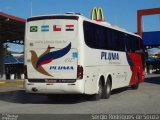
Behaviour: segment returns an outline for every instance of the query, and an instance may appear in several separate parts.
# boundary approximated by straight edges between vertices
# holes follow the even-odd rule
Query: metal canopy
[[[20,63],[23,64],[24,62],[24,58],[22,57],[18,58],[4,58],[4,63],[7,64],[16,64]]]
[[[3,42],[8,42],[20,44],[23,44],[24,38],[25,24],[26,20],[21,18],[16,17],[11,15],[5,14],[7,13],[0,12],[0,41]]]
[[[145,46],[160,46],[160,31],[154,31],[152,32],[143,32],[142,36],[143,42]]]

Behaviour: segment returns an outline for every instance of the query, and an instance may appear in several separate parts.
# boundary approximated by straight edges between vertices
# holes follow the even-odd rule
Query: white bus
[[[81,15],[73,14],[64,14],[60,15],[53,15],[32,17],[27,19],[25,37],[25,59],[26,73],[25,86],[26,92],[32,93],[49,94],[84,94],[97,99],[104,98],[110,98],[111,90],[127,86],[131,86],[132,88],[137,89],[140,82],[143,82],[143,69],[141,56],[140,52],[142,45],[140,44],[141,38],[137,35],[136,35],[118,27],[112,25],[106,22],[98,22],[94,20],[91,20]]]

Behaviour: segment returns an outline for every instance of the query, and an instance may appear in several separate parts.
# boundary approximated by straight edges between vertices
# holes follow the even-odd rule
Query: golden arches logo
[[[104,21],[104,16],[102,8],[98,8],[94,7],[92,10],[91,15],[91,20],[102,21]]]

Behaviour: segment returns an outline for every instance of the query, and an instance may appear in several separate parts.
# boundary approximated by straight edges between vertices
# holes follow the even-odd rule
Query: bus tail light
[[[79,65],[77,67],[77,78],[79,79],[83,79],[83,67]]]

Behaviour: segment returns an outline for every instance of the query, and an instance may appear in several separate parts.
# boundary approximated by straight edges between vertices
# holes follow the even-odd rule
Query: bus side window
[[[108,50],[113,50],[112,36],[112,30],[108,28],[105,32],[105,35],[107,47]]]
[[[117,38],[115,30],[111,29],[110,29],[109,42],[109,46],[110,50],[116,50],[117,45],[116,40],[117,42],[116,38],[117,40],[116,36]]]
[[[117,45],[118,51],[123,51],[124,53],[125,49],[125,37],[123,33],[119,32],[118,35],[118,39],[117,43],[118,47]]]
[[[135,45],[135,40],[133,36],[129,35],[129,39],[131,48],[131,52],[134,53],[136,48]]]
[[[101,44],[102,48],[103,49],[107,50],[107,41],[105,36],[105,32],[106,30],[107,29],[103,28],[102,33],[102,40]]]
[[[136,36],[135,39],[135,50],[140,50],[140,45],[139,38],[138,40]]]
[[[98,27],[97,25],[97,28],[95,32],[95,40],[96,48],[101,49],[106,49],[106,43],[104,34],[104,30],[103,27]]]
[[[84,37],[86,44],[92,48],[96,47],[95,46],[95,33],[94,32],[95,30],[93,25],[86,22],[84,22]]]
[[[126,46],[126,51],[128,52],[132,52],[131,45],[131,41],[128,34],[125,34],[125,38]]]
[[[140,43],[139,39],[135,36],[132,36],[132,40],[133,44],[132,47],[133,45],[133,52],[137,52],[135,51],[140,50]]]
[[[139,38],[138,40],[136,36],[134,36],[128,35],[127,40],[127,51],[134,53],[135,52],[140,49]]]
[[[118,32],[117,31],[113,31],[113,37],[112,35],[113,39],[113,43],[114,41],[113,46],[115,51],[119,51],[119,39]]]
[[[143,42],[143,40],[139,38],[138,39],[139,43],[139,47],[140,51],[142,49],[144,49]]]

